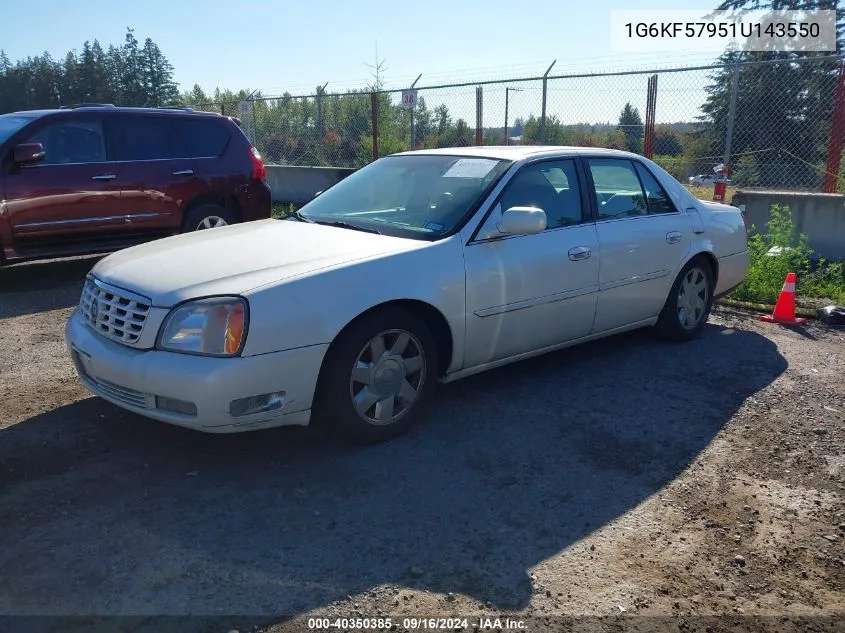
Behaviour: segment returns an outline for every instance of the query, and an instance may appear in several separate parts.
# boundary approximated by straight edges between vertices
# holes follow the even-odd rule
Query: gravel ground
[[[622,625],[666,624],[666,630],[720,630],[730,614],[741,630],[843,630],[845,626],[845,434],[844,333],[812,323],[796,330],[759,322],[751,313],[717,307],[701,338],[683,346],[655,343],[645,332],[635,332],[513,365],[442,387],[430,421],[396,442],[365,449],[338,446],[303,429],[280,429],[233,436],[209,436],[149,421],[90,397],[77,382],[65,351],[62,331],[93,258],[0,269],[0,616],[134,616],[101,622],[110,631],[306,631],[308,617],[389,617],[401,627],[405,617],[458,616],[472,629],[480,617],[524,619],[528,630],[621,630]],[[0,619],[1,631],[91,631],[93,620]],[[204,619],[150,618],[160,614]]]

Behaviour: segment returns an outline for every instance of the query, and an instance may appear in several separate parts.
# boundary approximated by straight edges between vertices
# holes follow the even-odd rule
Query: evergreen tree
[[[625,144],[627,151],[641,153],[643,149],[644,123],[637,108],[633,107],[629,101],[624,106],[619,119],[618,127],[625,137]]]

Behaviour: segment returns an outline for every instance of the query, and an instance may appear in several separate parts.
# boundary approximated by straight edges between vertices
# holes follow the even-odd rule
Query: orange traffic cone
[[[796,317],[795,308],[795,298],[796,274],[792,272],[787,273],[783,287],[776,304],[772,315],[765,315],[760,317],[760,321],[785,324],[801,324],[807,321],[805,318]]]

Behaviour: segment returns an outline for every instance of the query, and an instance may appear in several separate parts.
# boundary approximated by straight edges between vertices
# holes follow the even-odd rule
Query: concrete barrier
[[[267,182],[271,189],[273,202],[301,205],[311,200],[317,192],[325,190],[355,171],[354,168],[290,166],[284,166],[267,164],[266,168],[267,172]]]
[[[809,245],[815,252],[815,256],[833,260],[845,260],[845,195],[816,193],[768,191],[736,190],[730,204],[744,209],[749,221],[757,231],[765,231],[769,221],[771,206],[776,205],[788,206],[798,232],[808,235]]]

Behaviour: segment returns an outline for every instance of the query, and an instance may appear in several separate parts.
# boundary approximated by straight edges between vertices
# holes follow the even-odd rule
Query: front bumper
[[[79,378],[89,391],[117,406],[155,420],[211,433],[232,433],[286,425],[307,425],[310,421],[310,411],[318,374],[328,345],[317,345],[250,357],[220,358],[194,356],[158,350],[138,350],[103,338],[92,331],[76,310],[67,322],[65,331],[66,341]],[[275,410],[233,418],[229,410],[231,401],[275,392],[284,392],[284,406]],[[165,398],[195,405],[196,414],[174,410]]]

